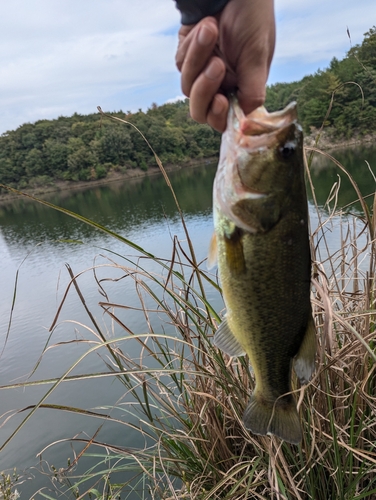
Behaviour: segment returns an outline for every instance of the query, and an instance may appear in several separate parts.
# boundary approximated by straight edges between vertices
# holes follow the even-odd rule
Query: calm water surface
[[[97,280],[111,278],[101,284],[112,302],[138,307],[139,301],[132,282],[121,278],[125,270],[114,267],[114,262],[127,265],[122,256],[137,256],[137,252],[123,243],[60,213],[33,202],[19,199],[0,207],[0,322],[1,346],[5,343],[17,271],[18,279],[14,310],[9,337],[0,362],[0,386],[23,381],[31,374],[31,381],[59,377],[89,349],[82,339],[96,340],[91,324],[82,304],[73,288],[69,293],[60,314],[57,326],[50,337],[49,329],[70,279],[65,264],[69,264],[75,274],[81,273],[77,281],[86,301],[99,324],[112,335],[125,335],[104,314],[98,303],[103,300]],[[161,176],[153,176],[72,193],[66,192],[49,196],[49,201],[85,216],[116,232],[157,256],[167,258],[171,256],[174,235],[185,245],[185,235],[170,192]],[[0,470],[16,467],[21,471],[27,469],[34,478],[19,487],[26,498],[39,488],[52,486],[49,477],[32,468],[40,462],[35,456],[49,444],[78,435],[84,438],[92,436],[100,424],[98,420],[49,409],[40,409],[0,453]],[[212,232],[211,205],[211,190],[216,168],[212,164],[174,172],[170,177],[182,209],[199,261],[205,259]],[[124,387],[117,380],[97,379],[93,381],[68,382],[58,387],[48,399],[48,403],[91,409],[115,406],[124,396]],[[351,183],[336,167],[321,157],[315,158],[311,169],[316,198],[323,214],[332,207],[324,206],[334,182],[341,182],[338,199],[338,207],[346,207],[356,199]],[[37,403],[49,386],[1,390],[0,444],[4,443],[26,415],[28,410],[6,420],[14,411]],[[363,195],[371,194],[375,189],[375,182],[366,162],[376,171],[376,148],[362,148],[331,153],[354,175]],[[137,434],[105,424],[98,438],[106,442],[129,447],[139,444]],[[65,468],[72,453],[69,443],[61,442],[46,450],[42,455],[44,471],[48,471],[48,464]],[[72,373],[90,373],[106,370],[103,360],[96,352],[79,363]],[[146,322],[141,315],[128,309],[121,313],[121,318],[132,331],[146,332]],[[155,329],[172,333],[172,329],[158,315],[152,319]],[[339,232],[334,219],[330,229],[330,242],[338,244]],[[210,298],[219,312],[224,307],[218,294],[211,292]],[[310,196],[311,226],[316,227],[319,220]],[[128,343],[126,349],[130,356],[139,357],[138,344]],[[45,353],[36,371],[32,373],[48,340],[52,348]],[[113,410],[112,415],[131,421],[133,417]],[[353,206],[345,210],[357,211]]]

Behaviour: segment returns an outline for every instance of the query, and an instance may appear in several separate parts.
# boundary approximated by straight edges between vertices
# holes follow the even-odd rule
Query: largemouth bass
[[[210,268],[217,260],[222,290],[227,312],[214,337],[214,344],[231,356],[248,355],[254,372],[255,388],[243,417],[245,427],[257,435],[273,434],[286,441],[295,444],[301,441],[302,431],[294,397],[291,393],[291,375],[292,365],[302,385],[309,381],[315,366],[316,340],[310,298],[311,262],[308,229],[308,208],[304,179],[303,148],[302,130],[297,121],[296,104],[292,103],[282,111],[269,114],[262,106],[246,117],[234,97],[232,98],[226,130],[222,137],[220,158],[213,189],[213,205],[215,233],[211,243],[208,262]]]

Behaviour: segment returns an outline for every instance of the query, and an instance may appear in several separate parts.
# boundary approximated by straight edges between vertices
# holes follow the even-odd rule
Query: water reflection
[[[324,207],[334,183],[340,182],[340,187],[337,204],[338,208],[343,208],[347,210],[361,210],[359,202],[356,202],[357,196],[355,191],[348,176],[339,169],[328,157],[323,154],[314,153],[312,164],[310,169],[316,197],[319,206]],[[376,159],[376,146],[364,147],[364,145],[349,149],[337,149],[329,153],[333,157],[344,166],[346,170],[356,182],[362,194],[366,199],[370,208],[373,202],[373,195],[375,191]],[[309,189],[309,200],[313,202],[313,196]]]
[[[1,256],[0,269],[4,285],[0,291],[1,316],[0,323],[3,342],[8,324],[16,271],[21,264],[11,332],[0,369],[0,384],[5,385],[14,380],[24,379],[32,371],[50,335],[48,330],[70,280],[64,265],[67,261],[76,273],[97,265],[96,275],[90,270],[79,275],[78,282],[87,304],[102,329],[110,335],[124,335],[124,331],[112,324],[98,305],[98,301],[106,299],[98,291],[98,280],[106,279],[101,285],[114,303],[125,304],[130,308],[141,306],[131,280],[110,281],[126,274],[125,267],[130,264],[122,257],[130,256],[137,263],[137,253],[119,241],[61,213],[21,198],[0,208]],[[128,181],[122,184],[116,183],[81,192],[51,194],[47,200],[91,219],[115,231],[158,256],[169,257],[172,251],[172,240],[175,234],[184,243],[185,237],[172,195],[161,175]],[[99,424],[79,416],[41,410],[6,448],[6,455],[0,458],[0,469],[16,466],[21,469],[37,463],[35,454],[54,440],[70,437],[80,429],[84,429],[87,435],[93,435]],[[88,345],[81,343],[83,339],[96,340],[95,335],[83,325],[93,328],[76,293],[72,291],[67,298],[51,338],[50,344],[65,343],[44,355],[33,379],[58,377],[88,350]],[[194,242],[198,258],[202,259],[206,256],[211,230],[211,186],[216,166],[203,167],[176,172],[170,176]],[[63,384],[48,401],[84,408],[95,408],[98,404],[112,406],[124,396],[124,387],[115,380],[104,379],[100,381]],[[2,413],[36,403],[46,390],[44,386],[20,391],[2,391]],[[147,323],[142,314],[128,309],[118,315],[133,332],[147,332]],[[106,369],[100,352],[86,357],[72,373],[87,373],[100,372]],[[44,458],[57,467],[64,467],[71,451],[66,443],[44,453]],[[138,436],[125,431],[120,439],[117,429],[102,428],[103,439],[130,447]],[[22,415],[11,419],[8,425],[0,429],[0,442],[4,441],[21,421]],[[20,490],[30,494],[46,483],[46,478],[37,475],[32,484],[25,483]],[[163,315],[157,314],[151,320],[157,332],[168,331]],[[135,360],[139,355],[139,347],[136,341],[126,342],[124,349]],[[80,240],[84,244],[62,243],[60,239]],[[112,416],[124,417],[124,411],[113,409]],[[120,263],[123,268],[115,267],[112,262]],[[27,441],[28,445],[26,451],[22,445]],[[148,271],[155,270],[152,262]]]

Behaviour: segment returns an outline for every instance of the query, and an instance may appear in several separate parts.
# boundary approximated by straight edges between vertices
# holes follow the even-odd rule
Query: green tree
[[[69,180],[82,180],[86,181],[96,177],[94,173],[97,162],[95,156],[89,148],[84,143],[81,138],[70,138],[68,142],[68,151],[67,164],[68,168],[63,175],[64,179]]]
[[[31,178],[39,175],[43,175],[45,168],[42,152],[39,149],[33,148],[27,154],[23,162],[23,167],[28,178]]]
[[[0,158],[0,182],[3,184],[10,185],[15,183],[18,182],[19,178],[15,172],[14,171],[14,167],[10,159],[8,158]]]
[[[124,165],[130,159],[133,146],[129,130],[124,126],[118,123],[114,123],[105,127],[101,137],[97,140],[92,145],[98,157],[100,163],[105,163],[109,162],[115,165]]]
[[[55,139],[50,138],[45,141],[43,150],[45,159],[45,173],[46,173],[53,177],[61,177],[64,171],[66,171],[68,167],[68,155],[69,149],[67,145]]]

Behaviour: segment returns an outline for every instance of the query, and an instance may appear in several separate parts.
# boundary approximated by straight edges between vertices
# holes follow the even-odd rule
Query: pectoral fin
[[[207,269],[210,270],[217,264],[217,256],[218,252],[217,245],[217,240],[215,232],[214,232],[211,239],[210,243],[208,256],[207,263]]]
[[[316,330],[312,315],[310,315],[305,335],[299,351],[294,360],[294,369],[299,379],[302,384],[307,384],[309,381],[315,369],[316,341]]]
[[[242,230],[236,227],[230,235],[225,235],[224,241],[225,243],[225,251],[227,264],[231,272],[235,275],[240,275],[246,271],[246,267],[243,248],[242,237]]]
[[[217,330],[214,337],[214,345],[229,355],[235,357],[242,356],[246,354],[245,350],[238,341],[232,332],[229,326],[226,318],[225,317]]]

